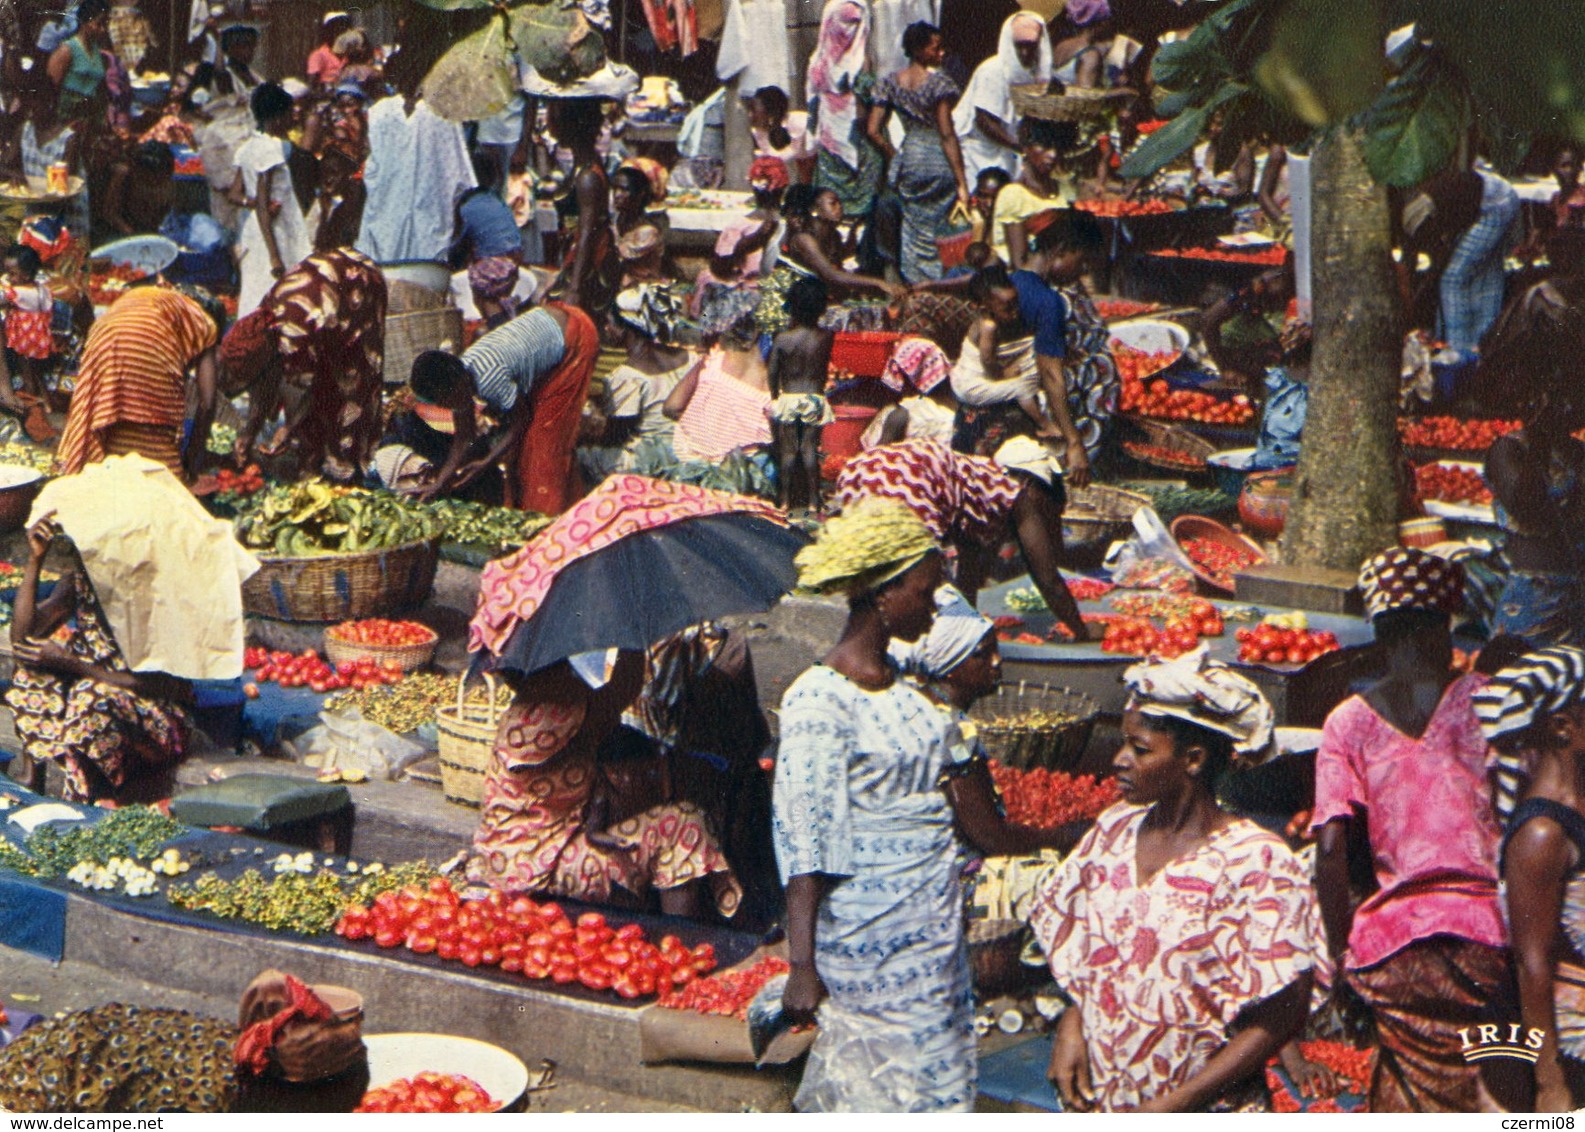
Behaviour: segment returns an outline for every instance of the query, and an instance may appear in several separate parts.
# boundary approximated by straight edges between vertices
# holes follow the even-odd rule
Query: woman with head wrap
[[[620,287],[624,288],[663,281],[668,273],[665,261],[665,239],[670,226],[664,205],[669,185],[669,175],[664,166],[650,158],[639,157],[626,160],[611,177],[611,208],[613,245]]]
[[[182,1010],[109,1004],[60,1016],[31,1027],[0,1052],[0,1111],[35,1113],[110,1113],[351,1112],[361,1101],[369,1085],[367,1051],[362,1039],[362,998],[343,987],[304,984],[289,974],[271,970],[260,973],[243,993],[236,1024]]]
[[[757,289],[763,276],[774,270],[785,225],[782,216],[783,196],[790,183],[787,165],[778,158],[756,157],[749,170],[749,183],[755,207],[745,216],[727,221],[718,238],[711,259],[695,280],[690,309],[695,318],[718,318],[723,307],[750,309],[758,303]]]
[[[975,836],[974,814],[958,809],[944,782],[966,772],[973,753],[952,716],[900,675],[888,652],[890,641],[915,642],[931,628],[943,560],[929,529],[905,504],[877,498],[860,503],[826,524],[814,544],[799,554],[800,585],[823,593],[847,595],[849,616],[841,638],[824,659],[795,680],[782,701],[780,746],[774,787],[773,832],[779,868],[787,891],[787,927],[792,967],[783,1002],[797,1020],[819,1019],[820,1031],[794,1105],[802,1111],[970,1111],[975,1095],[976,1049],[972,1023],[972,995],[962,912],[962,872],[967,850],[957,830]],[[850,1064],[856,1042],[864,1042],[883,1067],[859,1080]],[[959,634],[941,650],[956,654]]]
[[[1540,1042],[1534,1073],[1535,1094],[1518,1111],[1568,1112],[1585,1103],[1585,655],[1585,651],[1561,645],[1534,653],[1499,671],[1475,697],[1475,711],[1485,735],[1499,753],[1499,777],[1503,762],[1527,767],[1520,801],[1507,819],[1500,858],[1505,905],[1517,969],[1521,1017],[1527,1037]]]
[[[883,158],[863,131],[869,110],[874,77],[866,68],[871,16],[868,0],[826,0],[817,43],[807,69],[806,87],[816,154],[815,185],[836,192],[846,214],[863,218],[870,213],[883,175]]]
[[[1019,142],[1015,132],[1017,117],[1012,98],[1012,87],[1029,84],[1047,84],[1052,76],[1052,51],[1044,19],[1037,14],[1025,11],[1011,16],[1003,25],[997,54],[978,66],[954,112],[954,126],[961,141],[966,174],[972,180],[987,168],[999,167],[1016,174],[1020,167]]]
[[[1325,918],[1329,949],[1373,1014],[1382,1049],[1370,1093],[1370,1111],[1477,1111],[1482,1097],[1481,1067],[1463,1059],[1458,1028],[1512,1018],[1503,1012],[1511,973],[1497,888],[1498,831],[1487,782],[1486,747],[1472,703],[1486,677],[1452,670],[1451,614],[1462,607],[1463,568],[1415,549],[1395,548],[1373,557],[1361,570],[1360,582],[1386,674],[1362,693],[1345,699],[1327,718],[1317,758],[1312,832],[1318,839],[1316,882]],[[1379,889],[1355,910],[1351,905],[1347,853],[1351,827],[1364,821]]]
[[[952,364],[939,346],[927,338],[907,337],[899,340],[880,380],[903,397],[894,407],[878,413],[861,437],[861,448],[868,449],[909,439],[928,439],[950,446],[957,404],[950,382]]]
[[[1257,1109],[1265,1106],[1264,1065],[1306,1022],[1318,959],[1324,955],[1320,917],[1307,871],[1279,837],[1218,807],[1216,780],[1234,761],[1259,762],[1273,747],[1273,710],[1254,683],[1208,658],[1203,648],[1177,659],[1137,664],[1123,675],[1131,694],[1123,716],[1123,744],[1113,761],[1123,800],[1099,816],[1093,829],[1038,893],[1030,921],[1058,984],[1075,1003],[1058,1024],[1049,1072],[1066,1108],[1081,1111],[1187,1111]]]
[[[657,447],[670,456],[675,424],[664,415],[665,402],[698,359],[693,352],[677,346],[677,334],[682,322],[682,309],[670,291],[663,286],[644,284],[622,291],[615,300],[608,319],[610,331],[626,352],[626,360],[607,377],[600,399],[585,408],[583,435],[591,439],[577,450],[580,465],[590,487],[613,472],[630,469],[639,446]]]
[[[1106,57],[1112,35],[1112,12],[1108,0],[1068,0],[1058,20],[1060,37],[1053,47],[1054,77],[1067,86],[1094,89],[1104,86],[1106,78]]]
[[[701,327],[707,342],[713,343],[705,357],[684,376],[664,402],[663,414],[677,425],[672,440],[676,457],[682,461],[718,462],[740,449],[770,445],[772,438],[768,422],[769,396],[768,370],[759,347],[760,333],[753,308],[734,311],[727,307],[721,321],[708,321]]]

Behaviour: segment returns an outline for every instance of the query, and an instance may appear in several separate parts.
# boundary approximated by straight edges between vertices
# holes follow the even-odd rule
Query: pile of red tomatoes
[[[284,688],[307,688],[318,694],[349,689],[360,689],[398,683],[403,679],[402,669],[394,662],[380,663],[368,658],[362,658],[333,667],[312,649],[296,654],[251,647],[245,650],[244,666],[255,671],[254,680],[258,683],[277,683]],[[256,685],[249,685],[256,693]]]
[[[413,887],[380,895],[372,904],[347,907],[334,931],[348,940],[370,939],[381,948],[403,947],[471,967],[498,966],[500,970],[562,985],[576,982],[593,991],[612,991],[627,999],[670,992],[717,968],[713,945],[705,942],[691,949],[669,934],[653,944],[639,925],[629,924],[613,929],[599,912],[584,913],[574,922],[558,904],[493,891],[478,901],[462,901],[446,878],[435,878],[425,890]]]
[[[413,621],[395,621],[377,618],[340,623],[328,632],[340,641],[355,645],[401,647],[426,644],[436,638],[435,632],[427,626]]]
[[[748,1007],[756,996],[773,977],[790,972],[788,961],[776,956],[769,956],[741,970],[721,972],[697,979],[662,998],[658,1005],[669,1009],[684,1010],[706,1015],[732,1017],[746,1021]]]
[[[361,1113],[483,1113],[496,1111],[500,1106],[480,1084],[464,1075],[422,1072],[412,1077],[402,1079],[369,1090],[354,1112]]]
[[[1020,770],[992,760],[990,770],[1009,821],[1042,829],[1051,829],[1073,822],[1093,819],[1119,799],[1121,794],[1114,778],[1098,779],[1091,775],[1075,776],[1042,768]]]
[[[1239,660],[1248,663],[1281,665],[1286,664],[1304,665],[1322,655],[1338,650],[1341,646],[1335,634],[1328,631],[1318,632],[1305,629],[1285,628],[1267,623],[1251,629],[1239,629],[1234,635],[1240,645]]]
[[[1254,418],[1256,411],[1246,395],[1238,394],[1228,400],[1196,390],[1173,389],[1164,378],[1146,382],[1131,378],[1125,373],[1122,379],[1120,407],[1123,412],[1137,413],[1154,418],[1236,426],[1246,424]]]
[[[1402,442],[1408,446],[1468,451],[1485,451],[1498,437],[1521,428],[1521,422],[1506,420],[1460,420],[1450,416],[1398,420],[1398,430]]]
[[[1202,538],[1187,538],[1182,541],[1182,548],[1186,555],[1219,585],[1227,589],[1233,589],[1234,575],[1259,561],[1258,557],[1253,551]]]
[[[1415,468],[1417,492],[1423,500],[1433,500],[1457,504],[1487,505],[1492,502],[1493,496],[1480,473],[1472,469],[1443,464],[1428,464]]]

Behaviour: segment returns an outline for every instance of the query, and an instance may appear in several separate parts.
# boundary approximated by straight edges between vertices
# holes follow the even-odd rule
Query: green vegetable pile
[[[237,429],[233,426],[222,424],[212,424],[205,451],[220,456],[230,456],[234,449],[238,435]]]
[[[1166,523],[1185,514],[1212,516],[1232,511],[1237,505],[1237,498],[1216,488],[1199,489],[1166,487],[1142,482],[1130,484],[1129,489],[1148,496],[1160,518]]]
[[[231,882],[209,873],[190,884],[173,886],[165,894],[173,907],[205,911],[222,918],[243,920],[273,930],[313,935],[329,933],[349,903],[371,904],[378,895],[410,886],[424,886],[438,873],[426,862],[418,860],[375,871],[374,865],[360,876],[323,870],[310,875],[287,873],[268,879],[252,868]]]
[[[290,485],[278,485],[260,492],[241,509],[236,524],[239,540],[248,548],[281,556],[300,557],[381,550],[438,537],[442,526],[430,512],[394,493],[333,486],[318,479]]]
[[[356,709],[364,720],[375,723],[397,734],[410,732],[435,719],[438,707],[455,700],[456,682],[454,677],[428,673],[412,673],[396,684],[337,692],[325,701],[325,710],[338,713]]]
[[[102,866],[115,857],[150,860],[156,857],[165,843],[187,831],[186,826],[147,806],[132,806],[116,810],[92,825],[53,823],[42,826],[30,835],[21,849],[0,840],[0,866],[28,876],[51,878],[63,876],[76,865],[85,861]]]
[[[546,516],[462,500],[442,499],[427,505],[427,509],[440,525],[443,538],[450,542],[487,548],[492,551],[503,551],[521,547],[552,521]]]

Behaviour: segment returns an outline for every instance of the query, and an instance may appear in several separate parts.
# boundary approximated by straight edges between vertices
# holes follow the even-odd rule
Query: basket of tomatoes
[[[1172,522],[1171,533],[1190,562],[1197,577],[1209,586],[1230,593],[1235,591],[1234,579],[1236,574],[1266,561],[1264,553],[1249,539],[1212,520],[1198,516],[1184,515]]]
[[[367,659],[383,665],[395,663],[405,673],[421,668],[431,661],[440,637],[434,630],[418,622],[373,618],[346,622],[327,628],[324,639],[326,656],[332,664],[339,665]]]

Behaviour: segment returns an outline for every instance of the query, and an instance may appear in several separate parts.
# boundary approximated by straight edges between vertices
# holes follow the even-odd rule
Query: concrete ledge
[[[239,991],[261,970],[274,966],[308,979],[353,987],[364,996],[368,1032],[435,1031],[474,1037],[509,1048],[531,1066],[547,1057],[557,1063],[559,1074],[620,1092],[709,1111],[788,1111],[800,1070],[766,1070],[721,1066],[643,1066],[640,1062],[639,1009],[569,999],[524,983],[520,988],[482,979],[461,971],[437,970],[378,955],[351,952],[306,941],[233,934],[141,918],[69,894],[65,958],[182,991],[234,1002]]]

